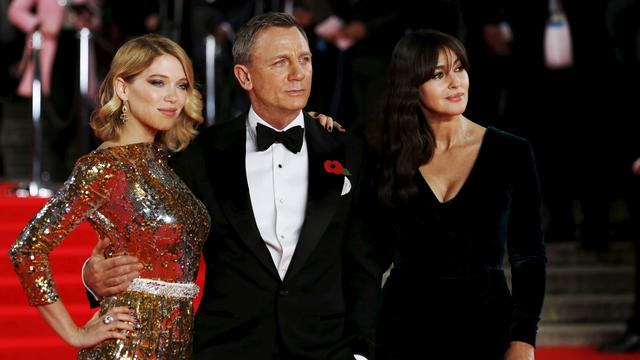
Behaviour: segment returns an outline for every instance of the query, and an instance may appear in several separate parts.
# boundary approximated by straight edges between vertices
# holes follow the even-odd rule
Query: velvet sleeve
[[[532,149],[528,143],[521,141],[514,150],[511,167],[512,175],[511,188],[512,194],[511,210],[509,220],[507,245],[512,274],[512,294],[514,301],[510,334],[510,341],[522,341],[535,346],[536,334],[545,292],[546,270],[546,259],[542,225],[542,209],[541,192]]]

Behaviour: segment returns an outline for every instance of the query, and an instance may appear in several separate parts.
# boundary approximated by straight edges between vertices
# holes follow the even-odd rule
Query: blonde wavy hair
[[[183,49],[177,44],[166,37],[154,34],[148,34],[129,40],[120,47],[113,59],[109,71],[101,85],[99,91],[100,107],[92,114],[90,124],[96,136],[103,141],[113,141],[118,139],[124,124],[120,118],[123,103],[116,93],[116,84],[117,78],[121,78],[128,82],[149,67],[156,58],[163,55],[171,55],[178,59],[182,66],[188,82],[187,96],[185,104],[176,124],[171,130],[161,131],[157,135],[165,146],[172,151],[176,152],[184,149],[197,134],[196,127],[203,122],[202,111],[203,107],[201,94],[194,86],[195,82],[192,63]]]

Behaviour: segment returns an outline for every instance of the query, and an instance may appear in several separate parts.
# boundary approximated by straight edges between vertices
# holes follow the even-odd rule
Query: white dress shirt
[[[290,151],[281,143],[275,143],[264,151],[257,151],[256,128],[258,123],[274,128],[256,114],[252,107],[248,113],[246,133],[246,163],[247,179],[251,203],[258,229],[270,253],[281,279],[285,276],[295,250],[304,220],[306,210],[308,187],[308,154],[306,140],[303,140],[301,151],[295,154]],[[283,131],[295,126],[300,126],[304,128],[304,118],[301,112]]]

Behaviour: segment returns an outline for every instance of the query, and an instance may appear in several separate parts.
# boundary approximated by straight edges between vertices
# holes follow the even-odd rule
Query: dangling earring
[[[126,102],[122,105],[121,112],[121,113],[119,117],[122,122],[122,124],[124,124],[126,123],[128,119],[128,114],[127,116],[128,109],[126,103]]]

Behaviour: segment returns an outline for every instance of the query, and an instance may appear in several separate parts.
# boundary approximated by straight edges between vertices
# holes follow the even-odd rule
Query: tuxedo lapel
[[[246,165],[246,114],[235,119],[233,124],[221,131],[219,135],[211,145],[215,147],[215,153],[205,157],[208,159],[209,178],[220,205],[228,220],[241,238],[270,273],[279,279],[279,275],[268,250],[258,230],[251,204],[247,180]]]
[[[307,145],[309,161],[309,179],[307,203],[305,218],[293,258],[285,276],[284,282],[296,273],[303,265],[317,245],[334,215],[344,182],[344,176],[327,172],[324,165],[327,160],[333,161],[337,160],[344,165],[346,156],[344,147],[333,139],[317,122],[305,114],[305,136]]]

